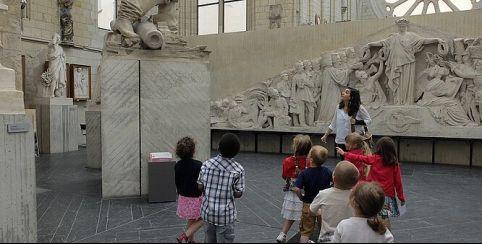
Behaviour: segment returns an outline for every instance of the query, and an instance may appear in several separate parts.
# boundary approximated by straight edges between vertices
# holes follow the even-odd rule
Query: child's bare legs
[[[285,220],[283,224],[282,231],[284,234],[288,234],[288,233],[295,221],[293,220]]]
[[[187,225],[187,229],[185,232],[186,236],[187,236],[189,241],[191,242],[194,241],[195,243],[195,235],[198,230],[203,226],[203,221],[202,219],[199,219],[195,220],[189,220]]]

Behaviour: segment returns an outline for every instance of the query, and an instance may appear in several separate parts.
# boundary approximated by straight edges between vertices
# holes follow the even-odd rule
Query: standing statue
[[[74,1],[75,0],[59,0],[60,10],[60,19],[61,33],[61,37],[62,43],[71,44],[73,43],[74,32],[73,27],[73,21],[71,12]]]
[[[48,55],[49,67],[47,71],[41,76],[44,78],[43,85],[49,87],[49,97],[66,97],[66,84],[67,80],[66,69],[66,64],[65,53],[60,45],[61,38],[58,34],[54,34],[52,40],[49,44],[49,51]]]
[[[388,78],[388,85],[394,97],[394,105],[407,105],[414,104],[415,100],[416,74],[416,63],[415,54],[423,50],[425,44],[426,45],[435,43],[444,44],[443,40],[439,38],[425,38],[408,31],[409,21],[403,18],[395,21],[399,28],[399,33],[393,34],[387,39],[376,42],[369,43],[367,48],[374,47],[385,47],[389,52],[387,61],[386,62],[386,74]]]
[[[331,54],[331,56],[326,54],[323,58],[323,63],[322,84],[321,101],[320,101],[318,122],[328,122],[332,120],[335,113],[340,96],[341,92],[340,88],[348,85],[349,77],[350,73],[352,72],[352,68],[344,68],[339,55],[337,54]]]

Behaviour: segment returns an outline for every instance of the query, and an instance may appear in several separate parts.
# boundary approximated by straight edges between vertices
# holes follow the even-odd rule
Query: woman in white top
[[[345,143],[345,139],[351,132],[351,126],[355,124],[355,131],[363,135],[364,133],[364,127],[371,123],[371,119],[369,114],[365,107],[361,105],[360,92],[353,88],[347,88],[341,93],[341,97],[342,101],[340,102],[330,125],[323,137],[321,138],[322,142],[326,143],[328,136],[334,131],[336,135],[335,142],[339,148],[346,148]]]

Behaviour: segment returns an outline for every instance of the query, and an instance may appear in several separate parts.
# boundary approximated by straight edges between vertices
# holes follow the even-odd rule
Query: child
[[[312,215],[310,211],[310,206],[319,191],[329,188],[332,182],[332,173],[328,168],[321,166],[326,160],[328,156],[328,150],[321,146],[314,146],[309,153],[309,160],[311,160],[312,167],[306,169],[300,173],[295,183],[295,191],[298,196],[303,202],[302,214],[300,224],[300,243],[308,243],[309,239],[312,235],[314,231],[316,219],[316,216]],[[302,195],[301,190],[304,190],[304,195]]]
[[[286,242],[287,234],[295,221],[299,221],[301,219],[303,203],[293,190],[293,185],[300,172],[309,166],[306,159],[312,146],[311,138],[306,135],[297,135],[293,140],[293,148],[294,156],[289,156],[283,160],[283,166],[282,177],[286,182],[286,186],[284,187],[285,195],[281,213],[285,220],[283,224],[282,231],[277,238],[277,243],[282,243]]]
[[[178,200],[177,215],[182,219],[187,220],[187,230],[180,235],[177,239],[179,243],[195,242],[195,233],[202,227],[203,223],[200,214],[200,210],[202,199],[202,194],[199,190],[196,182],[202,165],[201,162],[193,159],[195,151],[195,143],[193,139],[189,137],[184,137],[177,143],[176,150],[176,154],[181,160],[176,163],[175,168],[175,180],[178,196]]]
[[[396,195],[401,202],[402,207],[405,203],[405,199],[402,182],[401,171],[398,161],[395,144],[391,138],[384,137],[377,141],[375,154],[370,156],[358,155],[344,152],[341,148],[337,148],[338,153],[345,156],[346,160],[352,162],[362,162],[371,166],[370,172],[367,179],[369,182],[373,181],[378,182],[384,191],[385,195],[385,204],[380,214],[382,218],[386,223],[386,224],[390,229],[390,224],[389,217],[399,217],[399,212],[396,197]]]
[[[318,241],[320,243],[330,243],[331,241],[337,226],[342,220],[347,219],[354,216],[354,212],[350,202],[351,189],[357,184],[360,175],[356,167],[351,162],[343,161],[338,163],[334,171],[333,176],[334,187],[321,191],[318,194],[313,201],[310,206],[311,213],[317,215],[321,210],[321,220],[322,218],[320,234]]]
[[[346,138],[346,147],[349,152],[356,155],[370,155],[372,154],[370,149],[368,145],[364,140],[363,136],[357,133],[350,133]],[[357,168],[360,174],[360,181],[366,181],[369,170],[369,166],[360,161],[359,161],[353,160],[355,161],[351,161]]]
[[[235,235],[234,230],[234,225],[237,218],[237,212],[235,204],[235,198],[241,198],[245,188],[245,172],[243,167],[233,159],[239,153],[240,147],[240,143],[238,137],[233,134],[229,133],[223,135],[219,143],[219,155],[203,163],[198,180],[199,189],[204,192],[204,198],[201,207],[201,215],[205,222],[205,243],[230,243],[234,242]]]
[[[393,243],[395,238],[379,218],[378,214],[383,207],[384,203],[384,193],[380,186],[376,183],[369,183],[365,182],[358,185],[351,194],[351,202],[352,206],[355,211],[355,217],[341,221],[337,227],[333,239],[333,243]]]

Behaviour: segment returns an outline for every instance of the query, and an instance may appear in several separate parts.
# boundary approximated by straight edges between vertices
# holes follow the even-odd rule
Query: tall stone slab
[[[185,136],[189,136],[195,139],[197,150],[196,158],[203,161],[208,159],[210,155],[210,133],[209,96],[210,74],[207,67],[207,63],[202,60],[195,60],[183,58],[168,58],[162,57],[158,60],[141,61],[140,65],[141,81],[141,158],[141,190],[143,195],[149,193],[148,178],[148,166],[147,158],[150,152],[166,151],[175,152],[176,141]]]
[[[102,115],[102,149],[103,197],[139,196],[149,193],[147,159],[150,152],[169,151],[173,153],[178,140],[185,136],[192,136],[197,142],[197,158],[204,160],[209,157],[210,149],[209,93],[210,77],[207,58],[209,53],[200,48],[187,48],[182,46],[168,47],[162,50],[144,50],[124,49],[105,51],[102,63]]]
[[[111,197],[132,196],[140,194],[140,155],[139,150],[140,146],[139,135],[139,61],[132,59],[118,59],[115,57],[104,57],[102,64],[102,116],[101,120],[102,128],[102,191],[104,197]]]
[[[36,181],[34,151],[34,139],[32,125],[29,118],[24,114],[0,114],[0,242],[14,243],[37,242],[36,186]],[[7,127],[21,124],[26,126],[27,132],[13,133],[9,133]],[[2,92],[0,90],[0,97]]]
[[[73,100],[70,98],[40,98],[36,100],[37,118],[37,130],[39,142],[40,153],[50,154],[51,153],[59,153],[77,151],[79,146],[80,126],[77,106],[73,104]]]
[[[85,114],[86,120],[86,133],[87,155],[87,168],[96,169],[101,169],[102,165],[102,153],[101,130],[101,116],[100,105],[90,106],[89,107]]]

